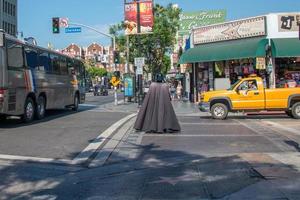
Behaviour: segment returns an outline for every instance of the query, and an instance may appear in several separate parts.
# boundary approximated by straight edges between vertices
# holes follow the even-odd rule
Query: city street
[[[37,122],[26,126],[20,125],[14,128],[10,125],[6,127],[1,127],[0,199],[154,199],[299,199],[300,195],[299,191],[300,181],[299,144],[300,140],[298,120],[294,120],[283,115],[253,116],[247,116],[240,114],[231,114],[228,120],[212,120],[208,114],[198,112],[193,104],[174,101],[173,105],[182,128],[181,133],[165,134],[160,134],[137,132],[132,129],[135,118],[132,114],[137,112],[137,105],[130,103],[123,104],[116,107],[111,103],[105,104],[101,103],[103,97],[88,97],[86,104],[82,106],[79,113],[73,113],[69,111],[57,111],[41,122]],[[96,144],[96,147],[90,148],[91,152],[84,151],[92,144]],[[110,126],[121,118],[126,119],[116,125]],[[107,140],[101,144],[101,139],[98,134]],[[113,129],[109,135],[105,129]],[[50,126],[55,123],[55,127]]]

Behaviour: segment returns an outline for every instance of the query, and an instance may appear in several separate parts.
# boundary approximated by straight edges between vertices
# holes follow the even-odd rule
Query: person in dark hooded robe
[[[169,92],[169,87],[167,83],[163,83],[163,75],[159,73],[156,77],[156,82],[152,82],[150,86],[149,90],[140,109],[135,123],[134,128],[139,131],[152,132],[158,133],[171,132],[177,132],[181,130],[180,126],[173,108]]]

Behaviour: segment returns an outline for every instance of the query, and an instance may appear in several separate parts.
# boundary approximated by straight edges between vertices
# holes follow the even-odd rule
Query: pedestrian
[[[171,99],[174,100],[175,98],[176,89],[174,85],[174,84],[171,83],[170,89]]]
[[[176,89],[176,92],[178,100],[180,100],[182,96],[182,88],[181,81],[179,81]]]
[[[164,79],[163,79],[161,74],[156,75],[156,82],[152,82],[150,86],[149,90],[145,98],[142,106],[138,114],[134,127],[137,131],[153,132],[157,133],[172,132],[180,131],[180,126],[178,122],[177,118],[170,100],[169,87],[167,83],[163,83]]]

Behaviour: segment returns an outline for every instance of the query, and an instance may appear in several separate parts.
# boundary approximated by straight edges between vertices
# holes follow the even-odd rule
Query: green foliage
[[[89,74],[93,79],[98,76],[98,77],[102,77],[107,75],[107,73],[106,69],[102,68],[95,67],[91,67],[87,69],[87,70]]]
[[[166,70],[170,67],[166,65],[168,64],[170,65],[169,59],[167,55],[174,51],[173,50],[176,40],[176,35],[179,25],[179,15],[181,10],[176,8],[172,8],[172,3],[165,7],[156,4],[154,8],[154,21],[153,34],[135,35],[129,36],[129,62],[134,64],[134,57],[146,57],[146,66],[144,69],[147,73],[150,72],[155,73],[159,72],[166,73]],[[110,33],[116,36],[117,49],[124,53],[126,57],[126,38],[123,31],[124,26],[122,22],[121,24],[114,25],[110,27]]]

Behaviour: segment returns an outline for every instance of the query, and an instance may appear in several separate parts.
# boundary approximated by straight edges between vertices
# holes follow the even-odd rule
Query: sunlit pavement
[[[101,125],[93,123],[92,118],[99,118],[98,122],[113,113],[121,117],[132,115],[111,134],[106,142],[101,144],[93,154],[83,164],[66,163],[62,164],[54,163],[42,164],[38,162],[30,162],[4,159],[0,162],[1,170],[0,198],[7,199],[15,198],[26,199],[184,199],[300,199],[300,189],[299,121],[287,117],[283,115],[275,116],[245,116],[241,114],[231,114],[228,120],[219,121],[210,119],[209,114],[198,112],[197,107],[193,104],[174,101],[173,104],[182,128],[181,133],[163,134],[137,132],[131,129],[135,120],[134,114],[137,110],[137,105],[133,103],[122,104],[116,107],[111,103],[91,108],[86,115],[81,114],[77,117],[84,118],[96,127]],[[92,139],[94,143],[99,142]]]

